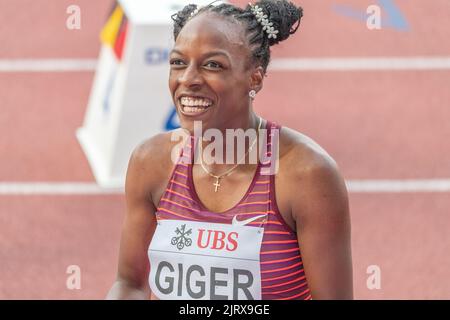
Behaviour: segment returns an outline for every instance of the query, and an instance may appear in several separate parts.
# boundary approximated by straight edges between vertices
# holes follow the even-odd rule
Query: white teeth
[[[200,113],[204,112],[206,108],[212,105],[213,103],[211,100],[207,99],[187,97],[181,97],[180,102],[184,112],[187,113],[193,114]]]
[[[208,99],[200,99],[196,98],[196,99],[188,97],[182,97],[180,100],[180,101],[183,106],[198,107],[207,107],[211,105],[212,105],[212,101]]]
[[[194,107],[185,106],[184,109],[183,107],[184,112],[189,113],[196,113],[201,112],[205,110],[204,108]]]

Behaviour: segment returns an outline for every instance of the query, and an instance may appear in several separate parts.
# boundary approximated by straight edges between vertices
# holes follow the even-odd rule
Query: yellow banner
[[[102,30],[100,36],[101,42],[106,45],[113,47],[117,38],[118,34],[124,14],[124,13],[120,5],[117,5],[115,9],[105,25]]]

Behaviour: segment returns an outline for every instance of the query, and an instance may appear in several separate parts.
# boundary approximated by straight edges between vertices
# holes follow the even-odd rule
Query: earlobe
[[[257,92],[258,92],[262,89],[263,85],[264,75],[264,71],[262,67],[263,66],[259,66],[255,68],[251,77],[251,83],[250,87]]]

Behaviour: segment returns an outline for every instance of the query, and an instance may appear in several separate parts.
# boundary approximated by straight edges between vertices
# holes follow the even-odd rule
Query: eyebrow
[[[201,56],[204,58],[212,56],[219,55],[225,56],[228,60],[231,60],[229,56],[225,51],[219,50],[214,50],[216,51],[211,51],[204,54]],[[170,54],[175,53],[182,55],[184,54],[180,51],[176,49],[173,49],[170,53]]]

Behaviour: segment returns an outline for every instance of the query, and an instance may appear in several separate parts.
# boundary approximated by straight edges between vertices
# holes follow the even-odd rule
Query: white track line
[[[71,183],[0,183],[0,195],[119,195],[124,193],[123,188],[111,189],[100,188],[96,183]],[[350,193],[388,193],[431,192],[435,193],[440,192],[450,192],[450,179],[433,179],[429,180],[350,180],[345,182]]]
[[[0,183],[0,195],[106,195],[123,194],[123,189],[107,189],[99,187],[96,183],[74,183],[70,182],[64,183],[57,183],[43,182],[41,183]]]
[[[418,70],[450,70],[450,57],[446,56],[440,57],[384,57],[362,58],[355,57],[337,58],[285,58],[273,59],[269,67],[269,71],[385,71]],[[6,59],[0,59],[0,72],[72,72],[95,71],[97,60],[93,59]]]
[[[286,58],[278,59],[274,59],[269,67],[269,70],[278,71],[386,71],[417,70],[450,70],[450,57],[379,57],[377,58],[325,58],[295,59]]]
[[[1,59],[0,62],[0,72],[72,72],[95,71],[97,63],[97,59],[10,59],[5,60]]]
[[[394,193],[417,192],[450,192],[450,179],[429,179],[427,180],[354,180],[346,182],[349,192],[358,193]]]

